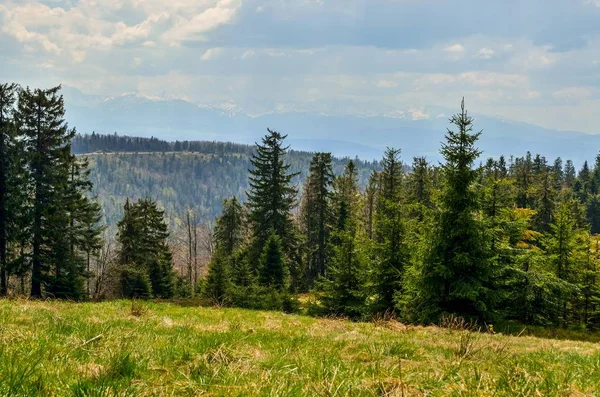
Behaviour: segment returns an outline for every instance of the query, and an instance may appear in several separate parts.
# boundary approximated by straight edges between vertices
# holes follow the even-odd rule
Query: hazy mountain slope
[[[169,140],[209,140],[228,141],[252,144],[263,136],[267,127],[286,133],[299,148],[310,151],[327,150],[338,156],[357,156],[367,159],[379,158],[386,146],[393,146],[402,148],[405,159],[417,155],[426,155],[432,160],[437,160],[440,142],[448,125],[447,112],[428,119],[416,119],[407,112],[402,119],[385,115],[367,116],[327,115],[296,111],[265,114],[252,117],[231,106],[218,108],[200,106],[178,99],[168,100],[147,98],[135,95],[126,95],[105,99],[94,97],[88,98],[69,89],[65,94],[67,105],[67,120],[82,133],[100,132],[144,136],[154,136]],[[540,153],[551,159],[560,155],[563,159],[569,158],[580,164],[585,160],[592,160],[600,148],[600,135],[550,130],[532,125],[475,114],[477,129],[484,129],[480,144],[485,156],[521,155],[528,151]]]
[[[234,195],[244,201],[248,185],[248,170],[251,166],[247,150],[234,151],[234,150],[209,153],[172,152],[138,153],[97,153],[85,154],[90,160],[91,173],[90,178],[94,186],[94,191],[103,207],[106,223],[112,227],[122,218],[122,208],[127,198],[151,197],[160,203],[172,227],[188,208],[196,209],[202,222],[210,222],[220,213],[222,200]],[[288,161],[291,165],[291,172],[300,172],[295,182],[300,189],[308,171],[311,154],[302,152],[291,152],[288,156]],[[357,161],[360,183],[364,185],[372,171],[379,168],[377,163]],[[334,173],[340,174],[348,160],[344,159],[334,159]]]

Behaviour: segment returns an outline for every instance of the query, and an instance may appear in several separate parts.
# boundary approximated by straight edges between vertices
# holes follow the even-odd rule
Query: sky
[[[462,96],[473,111],[561,130],[600,133],[600,0],[166,0],[0,0],[0,80],[42,87],[64,84],[91,95],[114,96],[130,93],[159,98],[180,98],[199,104],[236,106],[251,114],[292,109],[334,114],[372,114],[409,111],[413,118],[436,117],[435,108],[457,109]]]

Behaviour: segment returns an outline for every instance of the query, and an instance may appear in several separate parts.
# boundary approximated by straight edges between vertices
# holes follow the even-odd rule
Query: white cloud
[[[201,57],[201,61],[206,61],[214,59],[218,57],[223,51],[223,50],[224,49],[216,47],[218,48],[211,48],[205,51]]]
[[[430,115],[425,112],[424,110],[420,109],[409,109],[409,112],[411,116],[412,120],[426,120],[430,119]]]
[[[256,52],[252,50],[249,50],[245,51],[241,58],[244,59],[250,58],[256,54]]]
[[[465,48],[460,44],[457,43],[449,46],[444,49],[444,51],[445,51],[452,54],[461,54],[465,52]]]
[[[219,0],[215,5],[193,15],[191,18],[181,15],[176,18],[174,26],[163,34],[162,38],[171,43],[178,43],[188,40],[203,40],[205,34],[224,24],[231,22],[241,4],[241,0]]]
[[[476,56],[477,58],[484,59],[490,59],[494,56],[495,52],[493,50],[484,47],[479,50]]]

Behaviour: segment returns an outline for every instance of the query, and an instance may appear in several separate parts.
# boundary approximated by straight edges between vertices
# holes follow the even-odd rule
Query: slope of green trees
[[[252,146],[217,142],[189,142],[171,143],[150,138],[137,138],[95,134],[91,135],[78,135],[73,138],[74,151],[85,155],[90,161],[90,180],[94,186],[94,193],[102,204],[106,223],[113,228],[123,215],[123,202],[129,197],[134,199],[151,197],[157,201],[164,210],[170,227],[174,227],[188,208],[193,208],[201,221],[208,223],[213,221],[222,209],[222,200],[234,196],[242,201],[246,201],[246,192],[249,187],[249,169],[253,168],[251,162]],[[307,152],[289,151],[288,158],[291,173],[298,175],[293,178],[294,185],[301,186],[307,176],[312,154]],[[357,165],[361,187],[365,185],[371,172],[380,168],[377,162],[354,160]],[[341,173],[348,159],[331,158],[334,172]]]
[[[576,170],[572,162],[532,155],[491,158],[480,164],[479,137],[462,101],[460,112],[452,118],[440,151],[444,162],[435,166],[422,157],[412,159],[410,167],[403,163],[400,149],[389,148],[379,163],[333,158],[329,153],[291,152],[285,143],[286,136],[270,129],[253,151],[242,145],[201,142],[174,142],[102,135],[78,136],[64,121],[64,106],[58,87],[47,90],[22,89],[14,84],[1,84],[0,95],[0,294],[21,293],[37,298],[89,299],[91,275],[105,293],[95,297],[167,298],[200,294],[218,304],[289,311],[298,310],[298,293],[310,293],[309,312],[367,320],[374,316],[393,317],[416,323],[436,322],[453,315],[484,322],[508,320],[541,325],[598,329],[600,325],[600,157]],[[220,211],[206,245],[213,256],[201,281],[194,270],[198,238],[189,208],[196,207],[206,220]],[[187,274],[174,268],[174,243],[168,221],[182,216],[187,220]],[[116,244],[102,241],[102,208],[106,219],[116,225]],[[80,151],[128,151],[124,153],[98,153],[89,158],[74,155],[70,142],[77,142]],[[93,258],[95,271],[89,269]]]
[[[333,171],[329,153],[315,153],[312,158],[299,209],[294,208],[292,197],[297,196],[283,136],[271,129],[253,155],[249,203],[236,209],[237,223],[226,222],[231,216],[231,204],[217,221],[217,229],[228,228],[228,233],[215,233],[216,246],[230,246],[226,236],[236,235],[236,249],[216,254],[208,274],[209,280],[219,280],[221,302],[248,307],[265,307],[286,310],[294,307],[293,291],[311,291],[315,298],[310,311],[363,319],[373,316],[397,317],[405,321],[424,323],[436,322],[451,314],[479,321],[514,320],[525,323],[559,326],[582,326],[593,330],[600,325],[598,266],[600,262],[600,237],[593,233],[597,227],[600,174],[600,157],[592,169],[586,162],[578,173],[571,162],[557,159],[550,164],[542,155],[491,159],[477,166],[481,153],[476,146],[481,132],[475,132],[463,102],[460,112],[453,117],[440,151],[445,161],[437,167],[421,157],[414,158],[408,173],[397,149],[388,148],[381,162],[381,170],[374,170],[364,186],[360,186],[354,161],[348,161],[342,173]],[[279,291],[278,299],[273,298],[273,291]]]

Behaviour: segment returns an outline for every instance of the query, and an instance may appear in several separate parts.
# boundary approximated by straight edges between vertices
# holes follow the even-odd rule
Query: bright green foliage
[[[140,199],[135,203],[131,203],[127,200],[124,207],[124,215],[118,226],[118,240],[120,244],[120,249],[118,253],[118,263],[124,269],[134,268],[139,272],[146,272],[152,287],[152,296],[166,298],[173,296],[174,278],[172,266],[172,256],[167,241],[169,235],[162,211],[158,209],[156,202],[149,199]],[[123,289],[121,293],[126,296],[127,291]],[[121,278],[126,277],[127,273],[122,273]]]
[[[367,292],[366,281],[366,272],[367,258],[364,251],[365,241],[358,241],[354,231],[341,231],[336,233],[337,243],[333,250],[332,264],[329,269],[329,279],[322,279],[321,286],[323,293],[320,300],[327,313],[346,316],[353,319],[358,319],[366,314],[366,296]]]
[[[371,282],[373,286],[375,297],[372,309],[377,312],[393,311],[395,306],[394,297],[396,293],[402,293],[402,287],[404,272],[409,263],[409,255],[406,244],[406,238],[405,223],[401,199],[402,181],[403,177],[402,164],[399,158],[400,151],[388,148],[383,158],[382,183],[381,193],[378,198],[377,212],[375,226],[375,236],[374,265]]]
[[[413,157],[412,171],[407,177],[406,192],[408,197],[407,204],[412,207],[410,213],[420,221],[425,217],[425,212],[433,207],[433,195],[434,189],[431,168],[425,157]]]
[[[517,191],[516,203],[519,208],[532,208],[533,206],[532,192],[533,178],[533,166],[530,152],[527,152],[526,158],[516,158],[513,167],[513,173],[515,177],[515,184]]]
[[[359,207],[359,198],[355,166],[353,162],[349,161],[343,174],[334,180],[333,201],[336,227],[332,237],[333,252],[332,261],[328,270],[328,278],[321,281],[322,294],[321,301],[326,312],[356,318],[366,313],[365,301],[367,292],[366,285],[366,257],[365,253],[366,241],[359,242],[357,238]]]
[[[598,329],[600,326],[600,313],[598,309],[600,302],[600,287],[598,284],[600,256],[599,257],[600,239],[596,236],[592,236],[589,232],[580,234],[581,242],[586,249],[581,251],[581,262],[582,266],[579,284],[580,295],[577,307],[577,311],[580,317],[578,320],[587,327],[591,329]]]
[[[446,161],[443,167],[446,182],[441,195],[441,212],[437,226],[437,231],[422,269],[422,278],[423,320],[435,320],[440,313],[447,312],[470,316],[485,316],[493,310],[494,298],[494,271],[489,261],[488,244],[484,236],[482,222],[474,216],[478,208],[477,197],[473,185],[477,179],[477,171],[472,168],[474,162],[481,152],[474,146],[481,133],[472,133],[472,120],[465,111],[463,100],[460,113],[452,117],[451,121],[457,128],[457,132],[448,130],[441,151]]]
[[[332,196],[334,220],[334,231],[342,231],[351,229],[355,226],[359,193],[357,182],[357,171],[354,163],[351,159],[344,168],[344,173],[336,178],[333,183],[333,192]]]
[[[221,250],[219,248],[212,258],[209,267],[204,290],[204,295],[208,298],[217,303],[222,304],[228,303],[232,291],[233,285],[231,281],[230,258]]]
[[[579,279],[582,262],[586,255],[582,255],[589,249],[589,244],[583,245],[579,237],[581,230],[578,230],[576,220],[573,211],[573,201],[569,200],[562,201],[557,210],[554,221],[550,226],[549,233],[544,237],[543,244],[547,254],[549,263],[556,277],[567,284],[559,298],[559,307],[557,308],[560,313],[561,322],[565,326],[569,323],[570,307],[575,297],[577,290],[576,286]],[[552,319],[557,323],[559,313]]]
[[[329,246],[333,220],[333,215],[331,199],[331,186],[334,178],[332,168],[330,153],[316,153],[311,161],[308,177],[304,185],[301,210],[301,229],[305,236],[306,252],[307,259],[305,265],[305,286],[311,288],[318,276],[326,277],[330,252]]]
[[[370,175],[364,194],[363,206],[364,210],[363,223],[366,234],[369,239],[374,239],[374,228],[376,209],[377,202],[380,189],[380,182],[381,176],[380,172],[374,172]]]
[[[259,279],[261,285],[281,290],[285,289],[289,273],[282,244],[281,238],[273,233],[267,240],[260,258]]]
[[[555,210],[555,203],[559,194],[555,189],[556,184],[553,178],[551,168],[544,164],[542,168],[536,176],[536,184],[534,192],[534,197],[535,203],[534,208],[536,211],[536,215],[534,218],[534,228],[539,231],[547,231],[552,220],[553,214]]]

